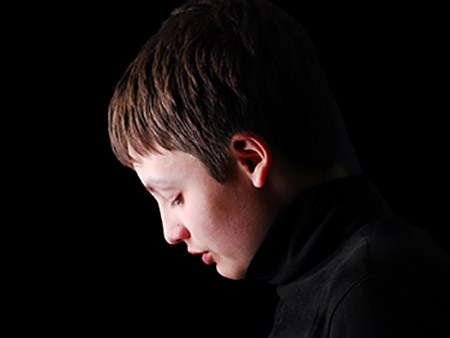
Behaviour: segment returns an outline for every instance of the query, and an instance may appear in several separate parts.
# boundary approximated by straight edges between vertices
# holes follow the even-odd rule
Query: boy
[[[109,125],[113,150],[120,161],[135,170],[143,184],[158,202],[166,241],[172,244],[185,243],[189,253],[200,255],[206,264],[215,264],[220,275],[231,279],[264,280],[276,285],[280,298],[271,337],[352,337],[441,336],[445,333],[444,322],[449,310],[450,259],[423,232],[408,225],[390,210],[369,180],[362,175],[338,108],[331,93],[311,42],[299,23],[268,1],[256,0],[198,0],[188,2],[174,12],[157,33],[151,37],[120,80],[110,104]]]

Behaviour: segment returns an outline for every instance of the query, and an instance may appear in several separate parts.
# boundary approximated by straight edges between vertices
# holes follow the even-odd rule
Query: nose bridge
[[[168,243],[172,245],[177,244],[190,237],[190,234],[187,228],[183,224],[177,216],[176,213],[170,210],[166,210],[165,208],[160,208],[160,212],[163,226],[163,230],[165,239]]]

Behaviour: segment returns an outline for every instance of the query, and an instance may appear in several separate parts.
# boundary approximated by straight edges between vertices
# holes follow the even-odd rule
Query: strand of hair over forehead
[[[173,150],[182,147],[176,137],[182,135],[191,135],[191,139],[211,138],[211,135],[203,135],[207,131],[194,119],[190,119],[188,114],[183,115],[187,120],[182,123],[176,119],[170,119],[169,116],[177,113],[177,104],[173,96],[174,92],[173,87],[174,69],[170,68],[168,60],[163,60],[166,56],[153,51],[154,43],[150,39],[139,56],[128,68],[118,85],[110,106],[110,133],[114,151],[119,160],[125,165],[131,167],[135,160],[130,155],[130,149],[142,156],[146,155],[150,152],[158,152],[157,145],[169,150]],[[191,96],[196,83],[188,85],[178,77],[174,76],[178,87],[177,94],[183,96],[182,101],[189,104],[196,104]],[[199,107],[183,107],[192,111],[202,111]],[[195,143],[184,138],[184,145]],[[195,82],[195,77],[191,74],[190,79]],[[187,73],[191,71],[188,67],[184,68]],[[149,65],[151,66],[151,70],[145,69]]]
[[[138,84],[143,82],[138,69],[140,65],[139,59],[136,59],[128,68],[118,84],[109,108],[109,122],[110,134],[113,150],[120,162],[129,167],[133,167],[134,160],[130,154],[130,148],[141,156],[145,155],[150,151],[157,151],[153,136],[148,127],[149,123],[148,118],[150,114],[144,114],[142,113],[148,104],[149,96],[146,86]]]

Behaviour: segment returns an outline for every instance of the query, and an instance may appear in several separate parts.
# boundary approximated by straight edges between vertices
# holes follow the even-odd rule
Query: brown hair
[[[300,24],[272,3],[262,0],[192,0],[173,12],[157,33],[150,38],[120,80],[110,104],[109,113],[109,132],[114,153],[123,164],[132,167],[135,160],[130,156],[129,147],[141,155],[157,151],[157,145],[169,150],[177,150],[189,153],[199,159],[219,182],[225,181],[231,136],[240,131],[253,132],[261,136],[273,147],[281,151],[298,167],[310,171],[326,169],[342,158],[342,135],[346,133],[339,125],[340,115],[311,42]]]

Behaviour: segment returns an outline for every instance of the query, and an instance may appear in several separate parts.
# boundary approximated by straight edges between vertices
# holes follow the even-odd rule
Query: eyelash
[[[172,202],[171,203],[171,207],[175,207],[181,204],[182,202],[182,194],[180,194],[182,193],[178,194],[174,201]]]

